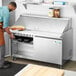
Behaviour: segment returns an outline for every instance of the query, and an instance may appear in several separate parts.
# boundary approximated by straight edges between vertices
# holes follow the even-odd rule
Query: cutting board
[[[21,71],[19,71],[21,72],[16,75],[17,76],[64,76],[64,71],[59,69],[47,67],[36,65],[34,65],[30,64],[26,67]]]

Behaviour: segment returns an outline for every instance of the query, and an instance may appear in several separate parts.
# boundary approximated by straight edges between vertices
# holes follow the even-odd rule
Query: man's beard
[[[11,10],[13,9],[9,9],[9,12],[13,11]]]

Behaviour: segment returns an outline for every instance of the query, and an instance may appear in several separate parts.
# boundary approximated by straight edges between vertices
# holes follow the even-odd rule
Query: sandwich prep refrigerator
[[[23,31],[11,30],[11,31],[15,36],[16,38],[11,41],[11,47],[12,51],[11,53],[13,58],[17,58],[15,57],[28,59],[35,60],[45,62],[57,64],[61,66],[68,60],[70,60],[72,58],[73,44],[72,45],[73,41],[73,32],[71,22],[71,18],[51,18],[47,16],[43,16],[31,14],[32,15],[28,14],[24,14],[20,16],[18,20],[17,20],[15,24],[16,26],[18,25],[22,25],[27,29]]]

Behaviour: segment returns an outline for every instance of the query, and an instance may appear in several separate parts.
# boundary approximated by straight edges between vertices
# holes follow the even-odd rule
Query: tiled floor
[[[25,64],[34,64],[41,65],[45,66],[58,68],[58,65],[47,63],[36,61],[24,59],[19,59],[18,57],[15,61],[11,60],[13,59],[9,57],[7,58],[6,59],[6,60],[14,63]],[[64,63],[63,69],[67,70],[76,71],[76,61],[68,61],[65,65]]]

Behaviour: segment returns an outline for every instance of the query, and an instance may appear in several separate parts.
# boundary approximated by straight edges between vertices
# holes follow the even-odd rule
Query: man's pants
[[[4,59],[5,53],[5,45],[1,46],[0,47],[0,67],[2,67],[4,63]]]

